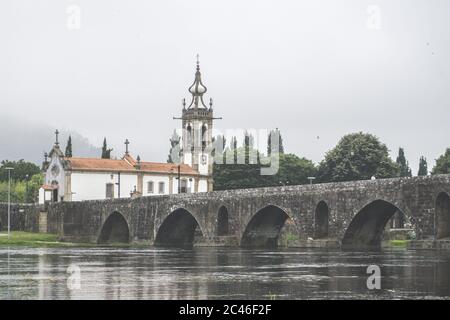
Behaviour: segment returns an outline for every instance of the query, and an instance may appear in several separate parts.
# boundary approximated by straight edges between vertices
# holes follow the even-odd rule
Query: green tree
[[[68,141],[66,146],[65,153],[65,157],[71,158],[72,156],[72,142],[71,135],[69,135]]]
[[[412,175],[411,169],[410,169],[408,161],[407,161],[404,153],[404,149],[400,147],[399,149],[398,156],[396,160],[396,161],[398,168],[398,176],[401,177],[411,177]]]
[[[273,143],[272,138],[276,138],[274,139],[278,140],[278,153],[284,154],[283,138],[282,138],[280,130],[277,127],[275,130],[271,130],[271,131],[268,136],[267,149],[267,155],[270,156],[272,152],[272,149],[276,149],[276,145],[274,146],[272,146]]]
[[[316,176],[316,169],[312,161],[297,156],[292,154],[280,154],[279,167],[277,174],[273,175],[261,175],[261,168],[264,166],[259,163],[253,164],[232,164],[214,165],[213,176],[215,182],[214,187],[215,190],[235,189],[263,187],[286,185],[295,185],[308,183],[308,176]],[[245,153],[245,148],[239,148],[238,153]]]
[[[38,195],[39,189],[42,185],[44,180],[42,175],[43,174],[39,173],[32,176],[27,180],[13,180],[11,183],[11,201],[15,203],[33,203],[38,201]],[[0,182],[0,202],[6,202],[8,198],[8,182],[7,181],[3,182]]]
[[[218,135],[217,137],[213,137],[212,140],[213,146],[217,145],[218,149],[220,145],[223,152],[219,152],[220,148],[217,151],[215,147],[212,151],[212,158],[213,156],[215,162],[219,163],[219,158],[224,164],[226,161],[226,138],[222,135]]]
[[[230,148],[233,153],[233,155],[234,163],[237,164],[238,155],[237,138],[235,136],[231,138]]]
[[[420,158],[419,165],[418,176],[427,176],[428,174],[428,168],[427,161],[425,157],[421,156]]]
[[[22,159],[18,161],[13,161],[5,160],[1,162],[0,171],[0,181],[8,182],[8,172],[3,168],[10,167],[14,169],[11,172],[11,179],[21,181],[26,180],[27,176],[30,177],[35,174],[40,173],[40,168],[33,163],[25,161]]]
[[[444,154],[442,155],[437,159],[436,158],[436,163],[432,170],[432,174],[450,174],[450,148],[447,148]]]
[[[111,153],[113,149],[110,149],[108,148],[106,138],[104,138],[103,143],[102,149],[102,153],[101,158],[104,159],[111,159]]]
[[[245,160],[245,164],[250,164],[255,157],[256,157],[256,150],[254,150],[254,139],[253,135],[246,131],[244,135],[244,140]]]
[[[386,145],[380,142],[376,136],[366,133],[359,132],[345,135],[333,149],[327,152],[324,160],[320,163],[318,175],[319,181],[324,182],[332,182],[370,179],[373,175],[377,178],[382,178],[395,177],[398,171],[398,167],[389,156],[389,151]]]

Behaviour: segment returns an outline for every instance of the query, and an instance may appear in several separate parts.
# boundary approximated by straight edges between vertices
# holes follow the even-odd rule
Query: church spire
[[[203,108],[207,109],[207,107],[204,102],[203,99],[203,94],[206,93],[207,89],[203,84],[201,78],[200,65],[199,60],[199,56],[197,53],[197,61],[195,77],[194,83],[189,87],[189,91],[192,95],[192,99],[191,103],[188,108]]]

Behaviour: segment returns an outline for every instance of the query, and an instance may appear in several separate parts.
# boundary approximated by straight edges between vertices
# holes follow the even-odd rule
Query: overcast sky
[[[232,0],[222,1],[200,0],[131,1],[119,0],[1,0],[0,5],[0,113],[64,130],[76,130],[98,146],[105,135],[115,151],[122,150],[125,138],[130,139],[132,153],[148,161],[166,161],[170,134],[180,123],[171,117],[181,115],[181,98],[190,96],[187,89],[194,80],[195,56],[199,52],[204,85],[208,87],[207,98],[214,98],[216,115],[224,118],[215,125],[223,130],[231,128],[281,129],[287,151],[318,161],[346,133],[361,131],[373,133],[389,146],[394,157],[401,145],[416,174],[419,156],[426,155],[431,168],[435,160],[450,144],[450,0],[390,0],[386,1],[336,0],[307,1],[291,0]],[[79,30],[76,15],[77,7],[81,10]]]

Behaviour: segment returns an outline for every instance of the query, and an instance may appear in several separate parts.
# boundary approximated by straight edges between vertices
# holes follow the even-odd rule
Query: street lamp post
[[[10,167],[5,167],[4,169],[8,171],[8,241],[10,238],[10,227],[11,223],[10,219],[11,195],[11,170],[14,170],[14,168]]]

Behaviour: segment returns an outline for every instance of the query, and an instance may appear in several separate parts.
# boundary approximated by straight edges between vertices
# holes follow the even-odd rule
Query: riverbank
[[[42,247],[112,247],[149,247],[152,245],[146,242],[138,243],[112,243],[99,245],[95,243],[83,243],[60,241],[57,234],[23,232],[21,231],[13,231],[9,240],[7,232],[0,232],[0,247],[11,246]],[[313,241],[298,243],[300,242],[280,242],[280,248],[311,248],[334,249],[339,248],[339,243],[336,241],[327,240],[329,241]],[[386,248],[392,247],[403,248],[408,248],[410,241],[408,240],[391,240],[389,241],[383,241],[383,247]],[[196,246],[206,246],[210,247],[212,245],[203,245],[199,244]],[[230,246],[233,247],[238,246],[237,244]],[[219,244],[218,247],[225,246]]]
[[[58,236],[56,234],[40,233],[36,233],[17,231],[11,232],[9,239],[7,232],[0,232],[0,247],[9,246],[16,246],[39,247],[92,247],[96,244],[84,243],[77,243],[63,242],[58,240]]]
[[[114,247],[125,248],[130,247],[137,248],[148,247],[151,245],[147,242],[133,243],[113,243],[103,244],[80,242],[75,242],[59,241],[58,235],[54,234],[44,233],[36,233],[19,231],[15,231],[11,232],[10,240],[8,238],[8,234],[3,230],[0,234],[0,247],[15,246],[36,247],[70,247]]]

